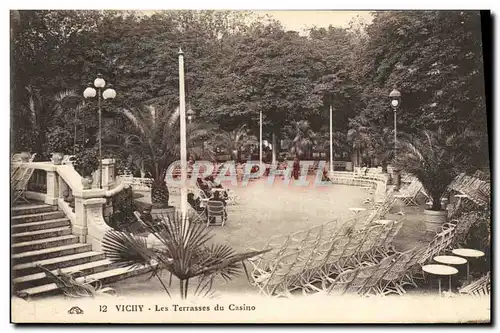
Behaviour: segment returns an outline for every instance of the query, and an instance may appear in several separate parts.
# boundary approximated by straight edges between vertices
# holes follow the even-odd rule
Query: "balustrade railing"
[[[30,191],[38,193],[46,193],[47,191],[47,173],[45,170],[37,169],[35,169],[28,182],[27,186],[27,190]]]
[[[103,160],[103,188],[83,189],[82,178],[75,170],[69,160],[60,165],[55,165],[51,162],[34,162],[12,161],[13,169],[22,170],[32,170],[29,180],[26,181],[25,196],[28,200],[41,201],[51,205],[57,205],[65,214],[72,223],[72,233],[79,236],[81,242],[91,244],[94,251],[100,251],[102,247],[102,239],[107,230],[111,229],[105,222],[103,218],[103,210],[106,205],[107,199],[123,189],[124,184],[114,178],[114,160]]]

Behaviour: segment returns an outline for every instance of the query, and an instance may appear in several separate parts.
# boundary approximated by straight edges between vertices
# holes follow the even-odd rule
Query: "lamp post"
[[[397,110],[399,107],[401,103],[401,94],[397,89],[393,89],[389,95],[389,96],[391,100],[391,105],[393,109],[394,121],[394,156],[393,161],[395,162],[396,161],[397,151]],[[400,187],[400,176],[399,172],[400,171],[395,168],[395,164],[394,162],[393,169],[394,179],[395,191],[398,191]]]
[[[116,96],[116,92],[109,84],[108,88],[103,91],[103,89],[106,85],[106,81],[103,79],[101,74],[98,74],[96,79],[94,80],[93,87],[90,83],[83,93],[85,98],[94,98],[97,93],[98,101],[98,131],[99,153],[99,188],[103,189],[102,188],[102,121],[101,100],[102,98],[107,99],[114,99]]]
[[[329,109],[330,117],[330,139],[330,166],[329,171],[332,172],[333,172],[333,123],[332,118],[333,110],[331,104]]]
[[[185,93],[184,70],[184,54],[181,48],[179,48],[178,56],[179,60],[179,88],[180,110],[180,146],[181,168],[181,213],[183,221],[187,221],[187,188],[186,184],[187,180],[187,158],[186,135],[186,116]]]

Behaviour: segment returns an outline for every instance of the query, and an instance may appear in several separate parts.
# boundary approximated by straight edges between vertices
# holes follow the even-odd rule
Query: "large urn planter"
[[[62,163],[63,157],[64,159],[64,154],[62,153],[61,153],[56,152],[52,153],[51,161],[56,165],[61,165]]]
[[[86,176],[82,178],[82,182],[83,188],[84,190],[91,189],[92,187],[93,180],[92,176]]]
[[[21,162],[25,163],[29,162],[31,156],[29,152],[25,151],[21,152],[19,156],[20,156]]]
[[[447,211],[445,210],[438,210],[440,211],[426,209],[425,211],[424,209],[424,219],[426,227],[426,234],[430,236],[434,236],[436,233],[440,231],[442,226],[447,220]]]

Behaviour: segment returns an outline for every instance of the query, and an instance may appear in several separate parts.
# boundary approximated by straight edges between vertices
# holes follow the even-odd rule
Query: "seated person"
[[[218,191],[216,191],[211,199],[209,199],[209,203],[211,201],[217,201],[222,202],[224,206],[223,219],[226,220],[227,218],[226,206],[226,202],[220,195]],[[211,223],[215,222],[214,221],[214,218],[212,218],[210,222]]]
[[[210,190],[211,190],[210,186],[204,181],[200,178],[198,178],[197,181],[197,185],[209,198],[211,195]]]
[[[199,198],[195,198],[194,193],[188,193],[187,200],[191,207],[197,211],[200,212],[204,211],[204,209],[205,208],[201,207],[201,201]]]
[[[215,191],[216,193],[218,192],[221,196],[223,200],[227,200],[228,198],[228,194],[226,190],[225,190],[220,182],[215,182],[213,188],[217,189],[221,189],[224,191]]]

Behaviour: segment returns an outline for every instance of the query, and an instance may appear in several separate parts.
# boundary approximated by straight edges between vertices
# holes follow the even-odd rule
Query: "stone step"
[[[132,269],[130,267],[118,268],[108,270],[94,274],[88,275],[84,277],[80,277],[75,280],[78,282],[82,282],[85,280],[99,280],[103,285],[119,281],[131,277],[147,273],[151,271],[150,267],[143,266]],[[61,293],[61,291],[55,283],[51,283],[43,285],[24,289],[17,292],[17,296],[24,298],[33,298],[41,296],[46,296]]]
[[[66,217],[64,213],[60,211],[50,211],[46,212],[32,214],[24,215],[11,216],[11,224],[16,224],[32,222],[43,221],[63,218]]]
[[[12,216],[25,215],[47,212],[57,211],[58,206],[53,206],[41,203],[32,203],[30,204],[25,204],[17,206],[15,206],[11,208],[11,212]]]
[[[16,233],[41,230],[50,229],[60,227],[70,226],[70,221],[66,218],[59,218],[61,219],[56,219],[36,222],[32,222],[16,224],[11,226],[12,233]]]
[[[32,251],[14,254],[11,256],[13,265],[14,265],[47,259],[75,254],[85,252],[91,251],[93,247],[89,244],[85,244],[77,243],[76,244],[72,244]]]
[[[23,252],[39,250],[54,247],[78,243],[79,239],[77,236],[71,235],[67,235],[63,236],[30,241],[18,243],[12,245],[12,253],[19,253]]]
[[[14,234],[12,234],[12,238],[13,242],[25,242],[33,240],[38,240],[63,236],[71,234],[71,227],[59,227],[55,228],[40,230],[23,232]]]
[[[45,267],[50,270],[68,267],[86,263],[105,259],[105,254],[101,252],[96,252],[90,251],[64,256],[58,257],[19,264],[12,266],[12,275],[15,277],[20,277],[26,275],[38,273],[41,271],[36,265],[41,265]]]
[[[94,261],[82,264],[67,267],[60,269],[61,273],[67,273],[65,274],[79,272],[73,276],[78,277],[84,275],[94,274],[105,271],[110,269],[113,264],[110,260],[106,259],[102,260]],[[38,286],[51,283],[45,272],[41,272],[14,278],[13,281],[15,290],[19,290]],[[53,274],[57,275],[59,272],[59,269],[51,270]]]

